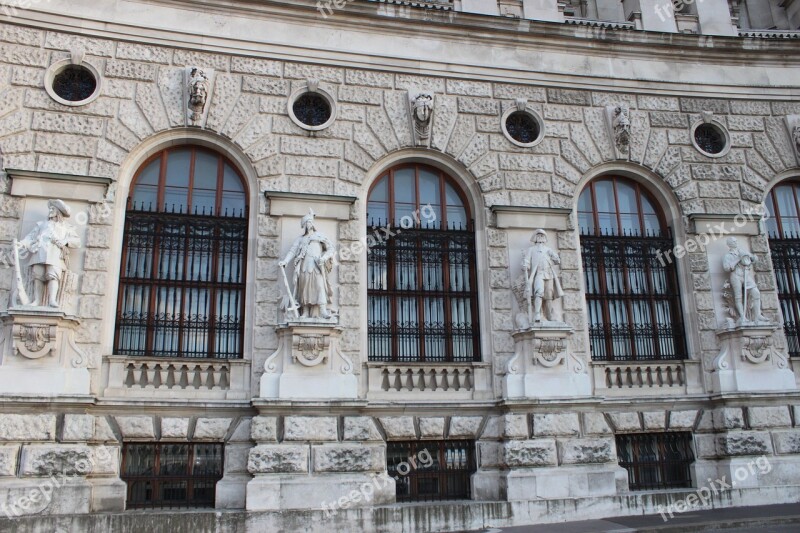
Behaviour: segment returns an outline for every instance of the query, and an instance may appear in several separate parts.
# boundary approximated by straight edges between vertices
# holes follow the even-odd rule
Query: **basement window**
[[[690,466],[695,461],[691,446],[692,436],[691,432],[663,432],[659,433],[625,434],[617,435],[616,440],[619,463],[628,472],[629,490],[656,490],[686,488],[692,487]]]
[[[223,443],[183,443],[126,443],[123,448],[123,458],[121,479],[127,483],[127,494],[126,505],[127,509],[144,508],[157,508],[214,507],[216,483],[223,477]]]
[[[450,440],[446,441],[421,441],[387,442],[387,468],[389,476],[394,477],[396,484],[396,497],[398,502],[428,501],[435,500],[467,500],[471,498],[471,475],[476,472],[475,451],[475,442],[468,440]]]

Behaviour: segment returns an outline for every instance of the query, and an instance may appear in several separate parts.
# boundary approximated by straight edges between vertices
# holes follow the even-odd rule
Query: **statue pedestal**
[[[279,326],[277,330],[279,341],[278,349],[265,361],[265,374],[261,377],[260,398],[287,399],[354,399],[358,397],[358,380],[353,373],[354,367],[352,361],[339,351],[339,340],[343,330],[331,321],[304,321],[300,320]]]
[[[558,398],[582,396],[590,396],[592,392],[591,381],[584,363],[570,353],[568,344],[573,331],[567,324],[556,322],[543,322],[512,334],[515,341],[515,355],[509,363],[504,381],[504,398],[509,399],[532,398]]]
[[[719,355],[714,359],[711,371],[713,392],[739,392],[797,390],[794,374],[789,367],[787,356],[779,352],[774,345],[773,335],[779,326],[769,324],[765,325],[745,324],[718,330],[717,335],[721,348]]]
[[[66,395],[90,395],[90,376],[88,368],[88,358],[76,346],[73,337],[74,331],[79,324],[78,319],[57,309],[44,307],[22,306],[12,308],[0,316],[2,323],[2,336],[0,340],[0,394],[13,394],[51,396]]]

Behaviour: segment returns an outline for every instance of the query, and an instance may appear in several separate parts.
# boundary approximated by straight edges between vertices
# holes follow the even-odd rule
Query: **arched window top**
[[[578,210],[579,224],[582,234],[600,236],[604,235],[657,236],[665,235],[668,231],[664,216],[657,203],[650,193],[637,182],[623,177],[609,176],[593,180],[586,186],[579,197]]]
[[[795,179],[783,182],[774,187],[770,192],[765,205],[769,216],[766,222],[768,235],[773,239],[800,239],[800,179]]]
[[[375,181],[370,191],[367,211],[369,226],[383,226],[389,224],[393,226],[412,227],[409,221],[413,221],[413,227],[428,229],[443,229],[460,230],[471,229],[471,215],[464,194],[448,175],[434,167],[422,164],[408,164],[392,168]]]
[[[129,199],[129,208],[135,211],[160,212],[211,216],[244,217],[247,209],[247,193],[243,178],[230,161],[219,153],[201,147],[184,146],[162,150],[152,157],[144,164],[135,177]]]

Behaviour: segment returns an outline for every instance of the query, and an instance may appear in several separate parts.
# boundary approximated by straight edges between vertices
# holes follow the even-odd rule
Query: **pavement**
[[[756,532],[763,533],[800,533],[800,503],[780,505],[742,507],[675,514],[665,522],[661,515],[631,516],[553,524],[487,529],[481,533],[684,533],[707,532],[746,533]]]

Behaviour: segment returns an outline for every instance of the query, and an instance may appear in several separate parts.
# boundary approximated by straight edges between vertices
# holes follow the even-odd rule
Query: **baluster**
[[[450,379],[448,371],[446,369],[441,372],[441,379],[442,389],[446,391],[450,389]]]
[[[461,388],[460,378],[460,374],[458,369],[457,369],[453,372],[452,383],[452,387],[458,392]]]
[[[201,377],[202,372],[201,368],[199,364],[195,364],[194,368],[191,371],[192,375],[192,379],[191,386],[196,389],[199,389],[202,385],[202,375]]]
[[[223,364],[217,365],[213,365],[212,363],[211,367],[212,371],[213,385],[212,389],[221,390],[222,388],[221,377],[222,379],[222,371],[224,368]]]
[[[126,370],[125,377],[123,381],[123,385],[128,388],[131,388],[135,383],[135,377],[134,373],[135,369],[135,365],[133,363],[126,365]]]
[[[422,391],[426,390],[426,383],[425,374],[424,370],[421,368],[417,371],[417,375],[418,377],[417,382],[418,390]]]
[[[384,368],[381,373],[382,378],[381,383],[381,390],[386,391],[390,390],[389,376],[389,372],[388,369]]]
[[[429,383],[431,387],[431,390],[435,391],[436,390],[440,388],[440,380],[436,378],[438,378],[437,373],[435,369],[431,369],[429,373],[430,375]]]
[[[405,374],[405,382],[406,390],[410,391],[414,390],[414,386],[413,379],[414,377],[412,369],[408,369]]]

